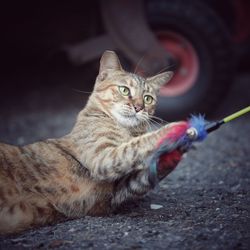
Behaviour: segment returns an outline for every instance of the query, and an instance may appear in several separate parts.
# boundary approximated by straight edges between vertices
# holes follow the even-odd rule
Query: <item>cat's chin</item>
[[[137,115],[131,115],[129,116],[123,115],[117,112],[112,112],[112,114],[119,124],[125,127],[134,127],[138,126],[141,122],[136,116]]]

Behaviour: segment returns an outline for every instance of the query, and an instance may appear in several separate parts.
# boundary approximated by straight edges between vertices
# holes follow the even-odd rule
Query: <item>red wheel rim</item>
[[[188,40],[179,34],[174,32],[164,31],[162,32],[157,32],[156,35],[159,40],[161,44],[175,60],[177,60],[179,66],[178,67],[173,77],[170,82],[161,88],[160,93],[161,96],[170,96],[170,97],[182,95],[190,90],[195,84],[196,80],[198,76],[199,68],[199,60],[196,51]]]

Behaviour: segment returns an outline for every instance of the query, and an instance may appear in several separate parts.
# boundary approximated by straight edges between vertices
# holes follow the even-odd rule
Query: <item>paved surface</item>
[[[229,124],[210,135],[208,139],[188,154],[175,171],[162,182],[159,187],[150,193],[140,201],[128,204],[115,213],[107,217],[87,217],[37,229],[31,230],[19,235],[6,237],[0,237],[0,249],[44,249],[48,248],[71,249],[192,249],[250,249],[250,115]],[[58,137],[68,132],[72,126],[76,115],[85,101],[81,94],[73,91],[64,86],[51,86],[29,91],[14,98],[11,92],[6,93],[6,98],[0,98],[0,140],[16,144],[23,144],[50,137]],[[230,94],[216,113],[219,118],[247,105],[250,103],[249,76],[237,78]],[[150,208],[151,204],[161,205],[161,208],[155,210]]]

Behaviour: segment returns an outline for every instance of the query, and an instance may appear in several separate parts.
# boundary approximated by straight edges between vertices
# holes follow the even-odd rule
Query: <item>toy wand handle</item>
[[[206,126],[205,130],[206,128],[207,133],[209,133],[217,129],[223,124],[231,121],[249,112],[250,112],[250,106],[247,107],[235,113],[232,113],[234,114],[228,116],[221,120],[209,123],[210,124],[206,125]]]

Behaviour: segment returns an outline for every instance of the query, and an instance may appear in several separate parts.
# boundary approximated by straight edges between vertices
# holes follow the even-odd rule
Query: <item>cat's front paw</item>
[[[188,123],[184,121],[180,121],[182,122],[177,122],[171,123],[167,125],[163,128],[163,134],[159,141],[158,142],[157,146],[159,147],[167,140],[171,142],[175,142],[176,141],[186,134],[186,132],[189,127]]]
[[[178,164],[182,158],[183,153],[179,150],[178,149],[173,151],[172,152],[161,155],[157,166],[157,171],[158,179],[160,180],[164,178],[175,169]]]

